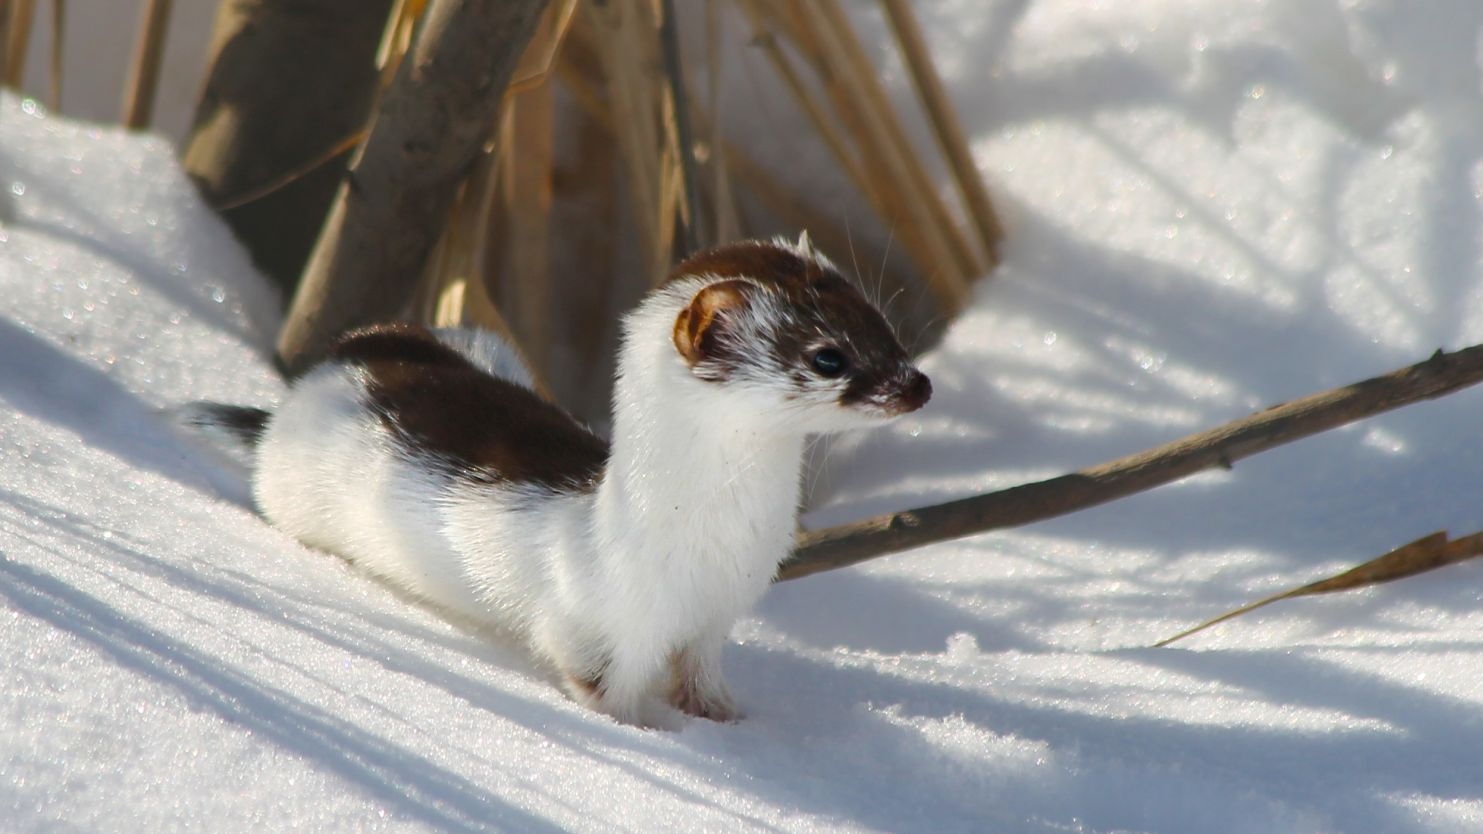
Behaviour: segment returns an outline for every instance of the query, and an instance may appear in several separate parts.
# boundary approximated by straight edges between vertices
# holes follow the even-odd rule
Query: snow
[[[736,630],[725,660],[747,720],[662,734],[621,726],[574,706],[512,647],[453,623],[264,525],[250,510],[231,466],[170,429],[164,408],[194,398],[271,405],[283,390],[267,358],[278,306],[223,227],[200,205],[163,140],[72,123],[12,97],[0,99],[0,813],[6,831],[108,831],[1473,832],[1483,823],[1483,567],[1469,563],[1356,594],[1284,603],[1163,650],[1148,645],[1233,605],[1333,571],[1435,530],[1477,531],[1477,390],[1417,405],[1090,511],[779,585]],[[919,8],[1009,231],[1004,265],[924,362],[938,394],[927,410],[884,431],[830,443],[812,480],[812,526],[999,488],[1127,454],[1260,408],[1483,339],[1483,8],[1471,2],[958,1]],[[860,12],[870,37],[885,38],[878,14]],[[899,64],[886,66],[894,91],[907,95]]]

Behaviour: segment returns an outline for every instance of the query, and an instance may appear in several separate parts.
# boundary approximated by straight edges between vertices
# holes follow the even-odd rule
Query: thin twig
[[[52,37],[50,57],[49,106],[54,113],[61,113],[61,108],[64,61],[65,28],[66,6],[65,0],[52,0]]]
[[[662,0],[662,18],[660,28],[660,48],[668,84],[668,91],[672,101],[681,177],[688,210],[683,219],[685,256],[703,248],[698,212],[700,203],[698,174],[694,157],[694,136],[691,125],[688,100],[684,83],[678,31],[673,0]]]
[[[545,5],[545,0],[431,0],[405,59],[377,104],[377,115],[342,184],[307,265],[278,340],[278,358],[292,372],[316,361],[331,339],[348,328],[392,317],[403,307],[446,218],[462,175],[482,150],[509,79]]]
[[[1397,580],[1483,555],[1483,533],[1476,533],[1449,541],[1446,531],[1439,531],[1402,546],[1350,569],[1324,579],[1278,593],[1240,607],[1156,643],[1153,647],[1163,647],[1216,625],[1279,601],[1299,597],[1340,592]]]
[[[780,568],[779,579],[791,579],[856,563],[927,544],[1038,521],[1099,505],[1216,467],[1227,468],[1245,457],[1336,427],[1422,400],[1441,396],[1483,381],[1483,344],[1450,353],[1438,350],[1430,359],[1394,372],[1292,401],[1163,446],[1052,479],[936,505],[878,516],[867,520],[803,534],[793,556]]]
[[[13,88],[19,88],[23,79],[30,40],[36,0],[13,0],[10,12],[4,83]]]
[[[170,18],[173,0],[148,0],[144,10],[137,49],[125,92],[123,122],[129,128],[140,129],[148,126],[151,120],[162,59],[165,36]]]
[[[910,4],[905,0],[881,0],[889,21],[940,148],[952,171],[954,180],[990,267],[998,262],[997,247],[1002,235],[1002,230],[982,178],[969,151],[963,130],[930,57],[926,41]]]

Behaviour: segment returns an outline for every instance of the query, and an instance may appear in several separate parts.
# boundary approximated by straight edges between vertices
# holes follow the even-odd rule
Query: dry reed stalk
[[[384,90],[392,81],[403,57],[410,47],[417,22],[425,10],[428,0],[394,0],[385,31],[377,50],[376,64],[381,74],[379,89]]]
[[[684,230],[684,257],[706,247],[711,242],[701,228],[698,216],[700,183],[697,164],[695,135],[691,124],[674,0],[660,0],[661,12],[660,47],[667,84],[664,111],[666,139],[674,147],[681,183],[680,204],[677,209]]]
[[[488,149],[479,155],[454,199],[442,235],[430,256],[412,306],[414,317],[438,327],[454,327],[473,324],[500,334],[530,371],[537,394],[550,401],[551,393],[542,370],[531,362],[522,342],[510,327],[489,294],[482,266],[486,241],[484,231],[489,224],[500,182],[500,152]]]
[[[998,262],[997,248],[1003,232],[982,177],[968,148],[963,129],[930,56],[926,41],[916,17],[907,0],[881,0],[919,99],[923,105],[943,156],[947,161],[966,211],[977,234],[984,261],[990,268]]]
[[[875,182],[865,174],[847,138],[841,133],[821,102],[805,82],[792,61],[781,47],[776,34],[764,18],[758,0],[738,0],[738,4],[752,27],[752,43],[763,50],[765,56],[782,79],[850,180],[870,199],[879,206],[884,198],[877,190]]]
[[[665,148],[671,146],[663,122],[662,103],[665,97],[665,82],[659,69],[656,8],[645,0],[609,0],[603,3],[584,2],[582,20],[575,24],[573,35],[597,56],[606,90],[607,106],[611,110],[615,136],[628,168],[630,191],[645,251],[649,282],[656,283],[668,272],[672,258],[673,222],[672,203],[666,200],[666,168],[678,165],[678,156],[665,157]]]
[[[888,135],[887,148],[898,156],[910,187],[920,196],[936,222],[940,224],[952,252],[966,276],[965,285],[972,282],[984,269],[986,265],[977,262],[947,208],[938,195],[935,183],[927,173],[881,83],[878,70],[871,62],[838,0],[817,0],[807,6],[820,16],[824,24],[820,29],[828,37],[837,38],[844,54],[850,79],[857,84],[874,123],[878,123]]]
[[[704,131],[697,125],[697,134],[708,133],[705,149],[706,158],[698,161],[709,162],[711,173],[712,218],[711,240],[718,243],[736,240],[742,236],[741,221],[730,173],[725,161],[725,153],[721,147],[720,120],[712,120],[709,131]],[[722,53],[721,7],[717,0],[708,0],[706,7],[706,43],[708,92],[707,101],[712,112],[720,112],[720,57]]]
[[[19,88],[23,79],[32,30],[36,0],[12,0],[9,18],[8,35],[5,54],[6,58],[4,83],[13,88]]]
[[[1438,351],[1428,359],[1393,372],[1295,400],[1149,450],[1058,477],[936,505],[879,516],[802,535],[793,556],[780,567],[779,579],[790,579],[845,566],[922,545],[1035,522],[1099,505],[1217,467],[1229,469],[1238,460],[1333,428],[1426,399],[1438,398],[1483,381],[1483,347],[1483,343],[1450,353]]]
[[[8,68],[8,52],[12,19],[12,0],[0,0],[0,84],[5,83],[6,72]]]
[[[956,227],[940,218],[947,216],[929,182],[912,180],[906,160],[914,159],[909,148],[903,150],[894,145],[889,124],[894,118],[876,106],[868,88],[875,86],[874,67],[853,65],[845,33],[838,32],[822,14],[823,5],[811,4],[783,7],[771,6],[775,22],[783,26],[820,77],[838,115],[861,150],[861,167],[875,182],[866,193],[881,195],[876,208],[913,256],[939,300],[949,313],[956,313],[966,303],[968,283],[977,271],[968,264],[960,239],[955,243]]]
[[[409,50],[390,85],[382,92],[369,134],[356,153],[314,247],[278,339],[278,361],[291,373],[316,361],[334,337],[346,329],[396,316],[411,296],[415,279],[441,234],[460,177],[479,156],[500,107],[500,96],[546,4],[543,0],[431,0]]]
[[[1483,531],[1449,541],[1446,531],[1438,531],[1333,576],[1272,595],[1228,612],[1157,643],[1153,647],[1163,647],[1219,624],[1282,600],[1359,589],[1408,577],[1483,555]]]
[[[49,90],[48,101],[50,109],[54,112],[61,112],[65,33],[65,0],[52,0],[52,29],[51,48],[49,58]]]
[[[688,198],[686,176],[683,160],[687,155],[681,148],[681,136],[674,99],[667,86],[659,97],[663,143],[660,152],[660,173],[658,214],[655,220],[656,241],[654,245],[656,253],[666,253],[663,264],[656,264],[652,285],[657,286],[669,272],[676,250],[676,221],[681,222],[683,228],[690,228],[692,221],[692,208]],[[688,240],[684,248],[688,251],[692,248]]]
[[[552,280],[550,268],[550,217],[552,208],[553,124],[552,94],[547,83],[508,98],[502,129],[504,137],[499,194],[504,206],[501,215],[506,226],[503,281],[513,297],[516,329],[528,351],[528,358],[540,369],[548,369],[551,341],[549,304]]]
[[[514,79],[506,90],[507,96],[521,93],[545,83],[564,44],[577,10],[578,0],[557,0],[547,8],[528,47],[522,55],[514,74]]]
[[[814,94],[779,43],[782,33],[791,33],[791,39],[801,52],[818,51],[818,47],[810,47],[810,31],[793,17],[792,11],[756,0],[739,0],[754,26],[754,43],[758,44],[801,106],[850,180],[873,207],[885,226],[901,239],[905,248],[925,275],[945,274],[953,269],[940,245],[934,246],[927,227],[914,221],[912,213],[906,209],[907,201],[898,193],[900,186],[890,178],[886,165],[879,160],[879,151],[859,126],[858,108],[839,102],[849,94],[836,89],[830,93],[842,118],[852,130],[849,134],[839,131],[829,113]],[[851,145],[856,143],[860,145],[859,159]],[[811,62],[818,68],[820,59],[814,58]],[[766,198],[769,189],[765,189],[759,193]],[[769,200],[776,209],[777,200]]]
[[[125,90],[122,120],[128,128],[139,129],[147,127],[151,121],[163,55],[165,38],[172,9],[172,0],[147,0],[143,12],[137,47]]]

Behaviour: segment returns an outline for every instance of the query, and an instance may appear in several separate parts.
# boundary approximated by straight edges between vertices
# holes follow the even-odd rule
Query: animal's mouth
[[[889,419],[913,412],[923,407],[931,399],[932,389],[930,379],[916,368],[908,367],[903,371],[882,384],[867,397],[860,401],[856,407],[875,416]]]
[[[891,392],[885,400],[885,409],[893,416],[909,413],[920,409],[931,399],[932,389],[930,379],[917,368],[909,368],[895,383]]]

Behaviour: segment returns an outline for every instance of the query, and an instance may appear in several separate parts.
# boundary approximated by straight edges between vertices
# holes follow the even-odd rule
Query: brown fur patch
[[[718,317],[726,310],[740,306],[745,303],[747,290],[752,287],[743,281],[729,280],[709,285],[697,293],[691,303],[677,317],[673,332],[673,340],[676,348],[689,365],[693,366],[708,357],[714,358],[719,346],[713,327]]]
[[[332,356],[364,367],[371,403],[385,424],[412,449],[442,458],[477,476],[498,481],[536,483],[553,489],[594,489],[607,458],[609,446],[562,411],[522,387],[493,376],[470,363],[463,355],[444,345],[427,329],[411,325],[384,325],[350,333],[333,348]]]
[[[724,245],[697,254],[674,268],[670,281],[686,276],[713,276],[729,279],[746,278],[780,296],[791,322],[773,333],[770,347],[785,368],[795,369],[794,374],[810,374],[811,351],[822,343],[835,346],[848,357],[847,388],[840,404],[851,405],[897,385],[903,369],[909,365],[908,356],[881,314],[854,285],[837,271],[811,258],[806,258],[785,247],[765,242],[747,241]]]

